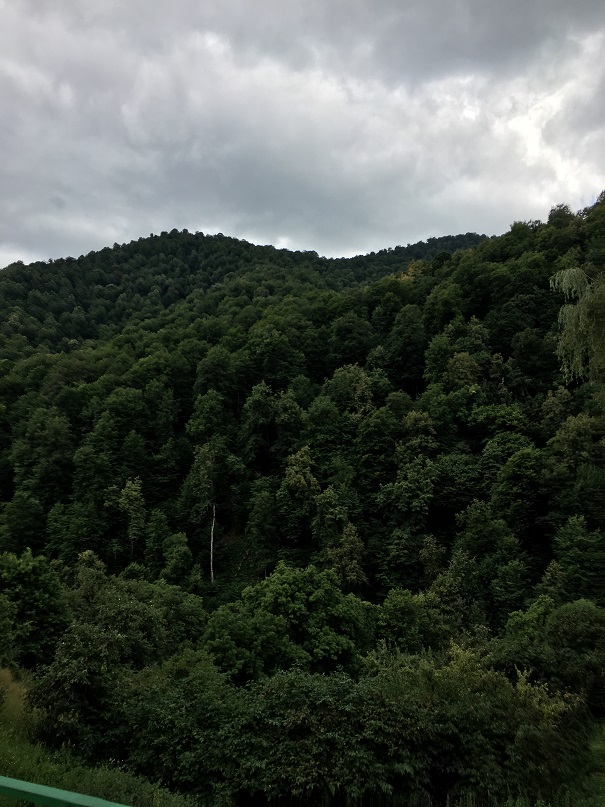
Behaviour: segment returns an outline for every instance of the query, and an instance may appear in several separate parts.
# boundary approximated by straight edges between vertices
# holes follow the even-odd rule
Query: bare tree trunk
[[[213,503],[213,516],[211,529],[210,542],[210,569],[211,583],[214,584],[214,567],[213,563],[214,555],[214,533],[215,523],[216,507]]]

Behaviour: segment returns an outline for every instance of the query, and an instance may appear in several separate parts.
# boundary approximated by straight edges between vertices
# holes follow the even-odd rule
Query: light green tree
[[[128,479],[119,494],[118,503],[120,509],[127,519],[128,525],[128,538],[130,546],[130,557],[133,558],[135,553],[135,548],[138,548],[142,542],[145,526],[145,504],[142,493],[142,485],[139,476],[132,479]]]
[[[560,333],[557,352],[562,362],[562,369],[567,379],[588,377],[596,379],[605,377],[605,272],[598,270],[592,263],[582,267],[570,264],[553,275],[550,280],[551,288],[564,294],[565,302],[559,313]]]

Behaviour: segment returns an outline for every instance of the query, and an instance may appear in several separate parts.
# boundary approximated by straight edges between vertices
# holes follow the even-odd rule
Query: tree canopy
[[[250,804],[345,805],[453,804],[464,799],[497,805],[518,797],[532,804],[569,797],[587,783],[595,725],[605,714],[605,421],[603,416],[605,197],[577,215],[560,205],[545,222],[518,222],[497,239],[468,233],[339,260],[178,230],[74,258],[9,267],[0,273],[0,612],[3,662],[27,670],[32,723],[38,739],[99,763],[114,763],[214,807]]]

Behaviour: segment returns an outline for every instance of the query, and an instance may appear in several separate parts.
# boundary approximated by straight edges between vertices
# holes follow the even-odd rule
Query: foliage
[[[109,761],[218,805],[283,802],[394,806],[406,800],[564,799],[584,778],[592,721],[603,714],[605,431],[601,382],[605,208],[602,198],[578,215],[559,205],[545,222],[517,222],[499,239],[466,234],[341,260],[259,246],[218,235],[174,231],[78,257],[0,271],[0,611],[3,662],[34,671],[29,696],[37,737],[91,759]]]
[[[2,596],[3,614],[6,632],[4,636],[9,640],[7,649],[9,657],[14,653],[15,660],[28,669],[44,663],[51,657],[62,632],[69,623],[65,597],[57,576],[45,558],[33,556],[29,549],[19,557],[10,553],[0,554],[0,592]],[[13,644],[12,652],[8,649]]]
[[[86,766],[77,758],[66,751],[52,752],[32,742],[27,735],[27,721],[23,703],[24,685],[13,679],[7,671],[1,671],[0,676],[7,695],[0,718],[0,766],[4,776],[62,789],[136,807],[191,807],[189,799],[169,792],[140,777],[109,764],[95,767]],[[0,804],[9,804],[11,800],[1,797]]]
[[[365,604],[351,594],[344,595],[338,587],[336,574],[330,571],[321,572],[312,566],[300,571],[280,564],[274,573],[263,582],[244,590],[240,601],[223,606],[210,616],[204,637],[205,646],[215,659],[219,669],[230,675],[235,682],[242,683],[295,666],[315,672],[329,672],[339,668],[354,668],[357,651],[369,645],[371,637],[371,616]]]
[[[560,309],[560,320],[561,332],[558,345],[558,353],[563,362],[564,371],[568,378],[590,375],[601,378],[605,369],[605,344],[603,337],[605,318],[605,276],[591,265],[584,267],[572,266],[558,271],[551,280],[552,288],[565,294],[565,299],[576,303],[568,302]]]

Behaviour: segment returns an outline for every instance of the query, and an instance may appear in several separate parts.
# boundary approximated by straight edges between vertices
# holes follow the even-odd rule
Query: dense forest
[[[595,205],[577,213],[560,204],[546,221],[517,222],[500,238],[467,233],[342,260],[254,245],[225,236],[173,231],[79,257],[7,267],[0,275],[0,608],[2,664],[26,682],[31,741],[66,750],[88,765],[109,764],[213,807],[244,805],[427,806],[581,803],[591,780],[594,740],[605,716],[605,204],[603,193]]]

